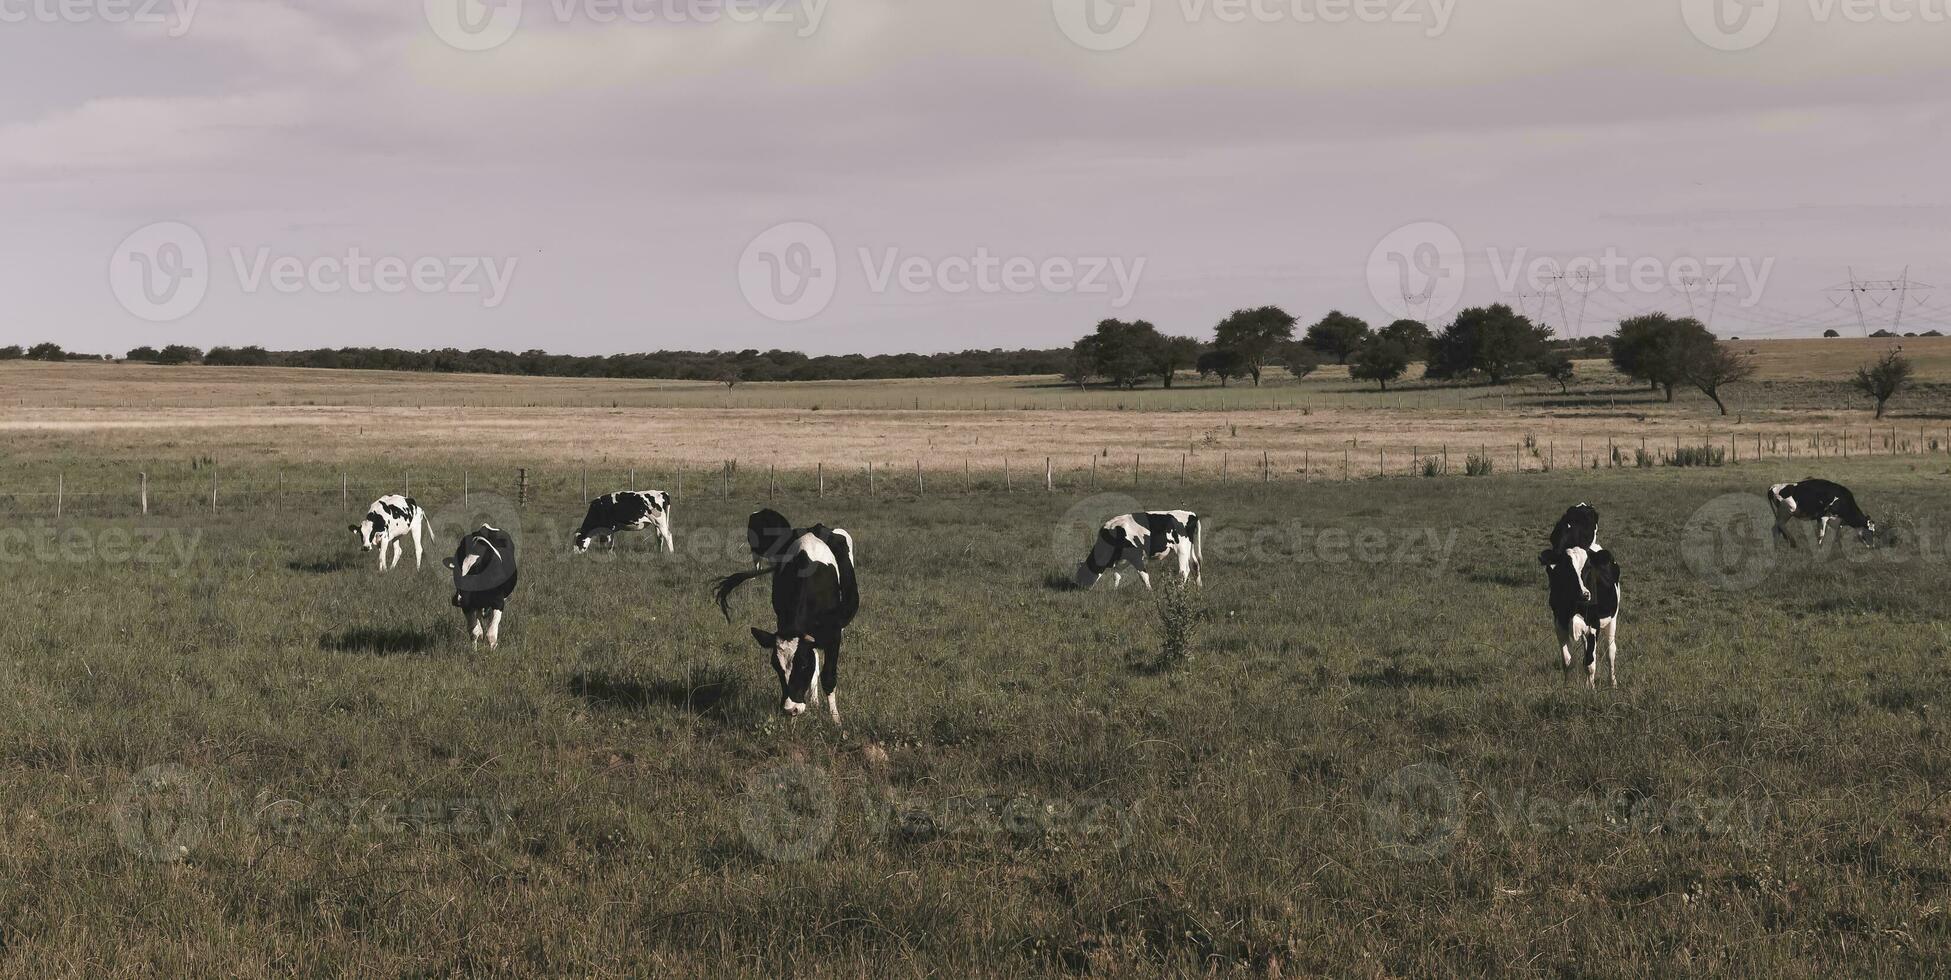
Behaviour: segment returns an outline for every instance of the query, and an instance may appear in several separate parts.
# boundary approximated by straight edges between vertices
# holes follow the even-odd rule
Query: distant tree
[[[1839,332],[1834,329],[1825,329],[1821,336],[1824,338],[1839,338],[1840,336]]]
[[[1910,386],[1914,370],[1912,363],[1897,350],[1890,350],[1876,362],[1859,367],[1854,380],[1855,387],[1876,401],[1875,418],[1883,418],[1887,401]]]
[[[1687,361],[1684,370],[1687,380],[1711,399],[1724,417],[1728,414],[1720,394],[1720,387],[1748,380],[1755,372],[1755,366],[1750,358],[1727,345],[1714,343],[1697,352]]]
[[[1899,335],[1887,329],[1880,329],[1871,333],[1869,337],[1876,338],[1895,338]]]
[[[1062,372],[1062,380],[1084,389],[1095,372],[1092,338],[1087,336],[1076,341]]]
[[[0,360],[11,360],[20,359],[25,356],[24,350],[18,345],[9,345],[0,348]]]
[[[1569,384],[1575,377],[1575,363],[1567,351],[1555,348],[1547,352],[1539,363],[1540,372],[1550,380],[1559,384],[1561,388],[1561,393],[1569,393]]]
[[[1303,341],[1289,341],[1279,346],[1279,358],[1291,376],[1301,380],[1320,368],[1322,355]]]
[[[154,362],[160,354],[155,347],[145,345],[129,350],[125,356],[126,360],[134,362]]]
[[[240,348],[233,348],[222,346],[212,348],[202,356],[203,364],[217,366],[266,366],[274,363],[274,359],[270,353],[262,347],[253,345]]]
[[[1502,384],[1513,378],[1537,371],[1551,337],[1550,327],[1536,324],[1504,304],[1462,310],[1450,325],[1431,342],[1428,375],[1435,378],[1451,378],[1481,373],[1493,384]]]
[[[1386,391],[1388,382],[1398,379],[1407,369],[1409,362],[1408,352],[1398,343],[1392,340],[1374,340],[1367,344],[1356,354],[1350,369],[1350,375],[1356,379],[1377,381],[1381,390]]]
[[[1717,341],[1701,322],[1691,317],[1673,318],[1662,312],[1622,319],[1612,344],[1612,360],[1616,368],[1628,377],[1647,382],[1653,389],[1665,391],[1665,401],[1672,402],[1676,386],[1688,382],[1689,365],[1707,355]]]
[[[1163,338],[1151,323],[1141,320],[1128,322],[1115,319],[1099,321],[1094,332],[1079,342],[1091,365],[1091,374],[1102,377],[1121,388],[1132,388],[1158,370],[1160,350]]]
[[[1943,336],[1942,332],[1936,329],[1930,329],[1919,334],[1920,337],[1939,337]]]
[[[1378,330],[1375,335],[1380,339],[1393,341],[1401,345],[1413,361],[1426,359],[1433,334],[1423,322],[1411,319],[1399,319]]]
[[[1236,349],[1215,347],[1206,351],[1198,359],[1196,367],[1201,377],[1214,376],[1218,377],[1222,387],[1226,387],[1229,380],[1247,376],[1251,373],[1242,355]]]
[[[60,361],[66,359],[66,354],[60,345],[49,342],[44,342],[30,347],[26,354],[27,359],[43,361]]]
[[[1169,389],[1173,386],[1174,376],[1180,370],[1195,368],[1203,345],[1194,338],[1174,336],[1160,336],[1152,343],[1151,360],[1151,371],[1160,376],[1164,387]]]
[[[1296,321],[1293,317],[1274,305],[1259,308],[1235,310],[1219,323],[1216,329],[1215,347],[1233,351],[1256,386],[1260,383],[1262,370],[1268,358],[1280,343],[1291,339]]]
[[[1304,339],[1306,344],[1322,354],[1336,358],[1337,363],[1345,364],[1372,336],[1367,322],[1336,310],[1330,312],[1307,329]]]
[[[154,360],[159,364],[186,364],[193,363],[202,359],[203,353],[200,349],[190,346],[173,344],[163,347]]]

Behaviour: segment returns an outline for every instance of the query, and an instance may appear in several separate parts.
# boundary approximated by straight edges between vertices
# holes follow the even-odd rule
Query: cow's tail
[[[844,530],[836,529],[831,535],[830,546],[837,544],[835,549],[841,590],[840,607],[838,611],[839,621],[844,624],[850,624],[859,611],[859,598],[852,536]]]
[[[1192,514],[1189,521],[1189,531],[1192,542],[1193,558],[1196,565],[1203,565],[1203,524],[1201,518],[1198,514]]]
[[[432,520],[431,513],[424,508],[420,507],[416,503],[415,511],[421,525],[425,530],[430,544],[437,539],[438,535]]]
[[[728,623],[730,622],[728,603],[730,595],[741,585],[750,580],[770,573],[772,569],[768,568],[737,573],[727,576],[716,583],[714,595]]]

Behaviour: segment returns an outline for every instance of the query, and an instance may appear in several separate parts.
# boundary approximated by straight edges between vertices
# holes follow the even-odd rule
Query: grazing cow
[[[798,534],[784,516],[768,508],[754,512],[748,520],[748,543],[753,555],[755,569],[767,569],[778,563],[782,556]]]
[[[498,628],[509,597],[516,587],[518,575],[515,541],[506,531],[485,524],[461,538],[454,556],[444,560],[444,565],[453,571],[454,594],[451,603],[462,611],[468,623],[472,643],[478,644],[484,635],[491,650],[498,647]]]
[[[818,525],[807,530],[793,530],[785,546],[769,556],[769,567],[733,574],[718,582],[715,595],[729,623],[728,597],[741,583],[770,573],[775,630],[750,629],[755,643],[771,653],[771,662],[782,688],[784,714],[797,718],[824,695],[834,724],[840,724],[836,687],[843,632],[857,614],[859,606],[852,537],[845,530]]]
[[[1568,509],[1555,526],[1550,537],[1551,548],[1555,550],[1578,547],[1591,551],[1603,550],[1596,537],[1599,516],[1597,510],[1582,501]]]
[[[1114,589],[1122,585],[1123,576],[1113,567],[1121,562],[1133,568],[1148,589],[1152,586],[1144,565],[1147,558],[1170,557],[1181,580],[1203,584],[1201,572],[1202,548],[1201,520],[1198,514],[1183,510],[1134,513],[1118,516],[1104,522],[1089,553],[1076,569],[1075,582],[1079,588],[1090,589],[1107,570],[1112,572]]]
[[[1599,640],[1604,633],[1611,684],[1617,688],[1616,661],[1616,634],[1621,595],[1619,580],[1620,567],[1608,551],[1575,546],[1541,550],[1538,561],[1547,569],[1549,603],[1557,633],[1564,669],[1572,668],[1572,643],[1582,646],[1588,673],[1588,686],[1596,687]]]
[[[572,540],[572,551],[578,554],[585,553],[594,539],[602,539],[614,550],[616,534],[625,530],[646,529],[647,536],[661,543],[664,551],[675,552],[670,525],[671,507],[669,493],[658,491],[616,491],[592,500],[582,524]]]
[[[1821,547],[1832,522],[1859,529],[1859,540],[1866,546],[1874,546],[1878,532],[1877,525],[1862,512],[1848,489],[1831,481],[1812,478],[1796,483],[1785,483],[1772,486],[1767,494],[1775,517],[1774,535],[1787,541],[1791,547],[1796,547],[1794,540],[1785,532],[1790,519],[1812,520],[1817,524],[1816,546]]]
[[[404,551],[404,538],[413,542],[417,571],[422,565],[422,534],[424,529],[431,541],[433,529],[426,513],[411,497],[390,493],[375,500],[361,523],[350,525],[349,529],[358,537],[362,551],[379,550],[379,569],[383,571],[396,567]],[[389,549],[392,555],[392,563],[388,562]]]

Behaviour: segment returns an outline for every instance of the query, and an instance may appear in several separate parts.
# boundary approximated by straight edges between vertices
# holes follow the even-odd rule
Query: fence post
[[[582,501],[586,506],[589,501],[587,477],[587,467],[585,463],[581,469],[581,491]]]
[[[62,517],[64,496],[64,473],[57,473],[56,510],[55,516],[58,520]]]
[[[526,467],[518,468],[518,483],[517,487],[518,497],[518,508],[525,508],[528,494],[528,481]]]
[[[823,461],[816,463],[816,496],[823,499],[824,493],[824,484]]]
[[[464,469],[463,478],[463,501],[464,507],[469,506],[470,500],[470,480],[468,472]]]
[[[1270,457],[1268,451],[1263,450],[1263,483],[1267,482],[1271,482],[1271,476]]]
[[[1097,464],[1098,456],[1094,453],[1091,458],[1092,462],[1090,476],[1089,489],[1094,492],[1097,486]]]
[[[218,489],[218,473],[215,465],[213,463],[212,470],[211,507],[213,513],[217,512],[219,506]]]
[[[1046,457],[1046,491],[1054,491],[1052,462],[1050,457]]]
[[[347,472],[342,469],[342,510],[348,513],[350,509],[349,502],[349,476]]]
[[[1179,473],[1179,485],[1182,489],[1185,485],[1187,464],[1187,455],[1182,453],[1181,458],[1181,467]]]
[[[922,465],[921,460],[917,459],[915,469],[916,475],[917,493],[918,497],[924,495],[925,489],[923,480]]]
[[[404,479],[405,486],[404,489],[404,495],[411,496],[411,471],[409,467],[405,472]]]
[[[280,469],[277,474],[277,496],[278,508],[282,510],[284,498],[284,478],[283,471]]]
[[[676,495],[681,498],[683,495],[683,463],[680,459],[676,465]]]
[[[776,497],[777,490],[776,469],[776,463],[769,463],[768,480],[768,500]]]
[[[1003,472],[1005,483],[1005,492],[1012,490],[1012,481],[1009,466],[1009,461],[1006,453],[1003,459]]]
[[[1226,484],[1228,473],[1228,453],[1222,452],[1222,464],[1220,478],[1222,486]]]
[[[147,484],[146,471],[139,473],[139,493],[141,512],[145,517],[148,513]]]
[[[1132,482],[1134,489],[1138,486],[1141,462],[1141,454],[1134,453],[1134,458]]]
[[[1344,449],[1344,482],[1349,481],[1349,449],[1345,444]]]

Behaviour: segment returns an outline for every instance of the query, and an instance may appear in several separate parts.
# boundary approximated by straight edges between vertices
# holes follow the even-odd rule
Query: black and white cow
[[[1611,684],[1617,687],[1616,662],[1617,658],[1616,635],[1621,596],[1619,565],[1607,550],[1574,546],[1541,550],[1538,560],[1548,573],[1549,603],[1560,646],[1563,667],[1568,670],[1573,667],[1572,644],[1581,646],[1588,672],[1588,686],[1596,686],[1599,642],[1604,635]]]
[[[1113,568],[1120,563],[1130,566],[1149,590],[1151,583],[1144,566],[1147,559],[1168,559],[1173,563],[1181,580],[1203,584],[1201,572],[1202,547],[1201,518],[1195,513],[1184,510],[1127,513],[1110,519],[1103,524],[1090,551],[1075,571],[1075,584],[1082,589],[1090,589],[1106,571],[1111,571],[1114,589],[1122,585],[1122,573]]]
[[[1596,535],[1599,516],[1595,508],[1582,501],[1568,509],[1555,525],[1550,537],[1551,549],[1562,549],[1579,546],[1589,551],[1604,550],[1599,544]]]
[[[358,537],[362,551],[379,550],[379,569],[383,571],[396,566],[403,555],[405,538],[413,542],[417,571],[422,565],[422,531],[431,538],[433,529],[426,513],[411,497],[391,493],[375,500],[361,523],[350,525],[349,529]],[[388,562],[389,549],[393,560]]]
[[[584,521],[572,540],[572,551],[578,554],[587,551],[593,540],[601,539],[614,549],[616,535],[623,530],[645,529],[647,536],[661,543],[663,550],[671,553],[674,549],[670,523],[671,511],[670,494],[660,490],[647,491],[616,491],[594,499],[590,502]]]
[[[1821,547],[1832,522],[1858,529],[1860,541],[1867,546],[1874,546],[1878,531],[1877,525],[1862,512],[1849,489],[1831,481],[1811,478],[1797,483],[1785,483],[1772,486],[1768,492],[1768,498],[1775,517],[1774,535],[1788,541],[1791,547],[1797,547],[1785,528],[1793,518],[1817,522],[1816,545]]]
[[[472,641],[477,645],[484,635],[491,650],[498,646],[498,628],[508,599],[517,585],[518,571],[515,543],[511,535],[505,531],[485,524],[461,538],[453,557],[444,560],[444,565],[453,571],[454,593],[451,602],[464,613]]]
[[[716,585],[715,595],[729,623],[728,598],[744,582],[770,573],[775,629],[769,632],[754,626],[750,631],[755,642],[770,653],[772,666],[781,684],[784,714],[797,718],[824,695],[834,724],[841,724],[836,689],[843,634],[859,611],[852,536],[846,530],[817,525],[809,529],[795,530],[767,567],[727,576]]]

